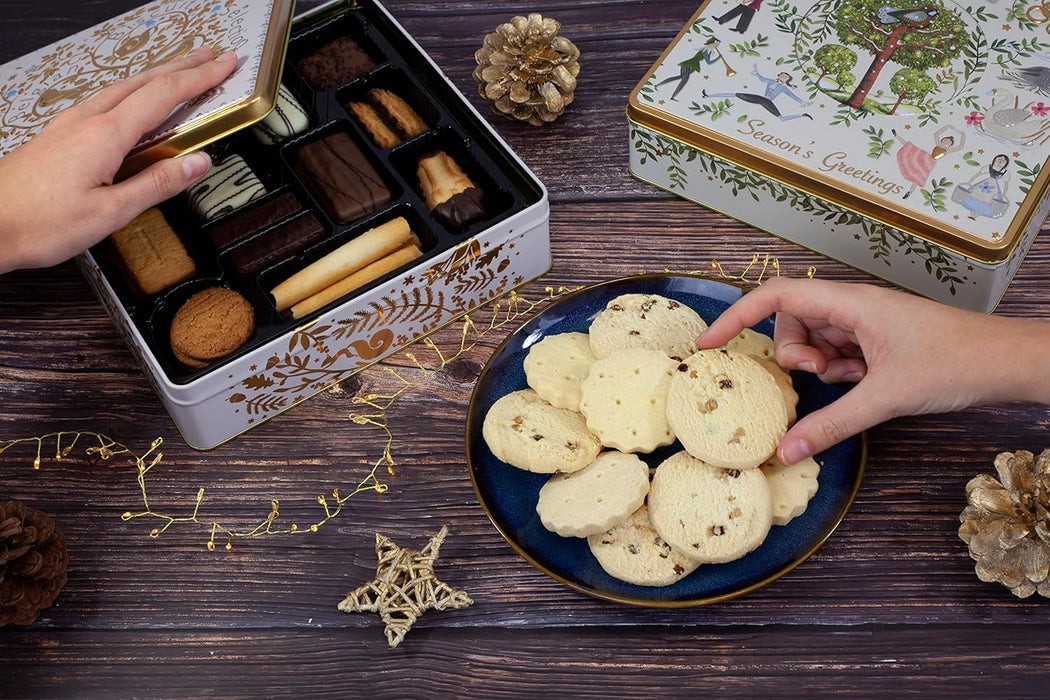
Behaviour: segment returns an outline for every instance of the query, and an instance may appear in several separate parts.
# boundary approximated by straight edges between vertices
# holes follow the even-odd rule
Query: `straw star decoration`
[[[437,578],[433,568],[441,546],[448,532],[448,526],[443,526],[421,551],[403,548],[385,536],[376,533],[376,551],[378,562],[375,579],[350,592],[337,608],[344,612],[375,612],[380,614],[385,626],[385,633],[391,649],[398,646],[416,620],[427,610],[463,609],[474,602],[465,591],[452,588]]]

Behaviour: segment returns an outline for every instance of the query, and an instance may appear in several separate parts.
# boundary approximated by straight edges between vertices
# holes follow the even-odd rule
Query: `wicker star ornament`
[[[452,588],[438,579],[434,571],[434,563],[448,531],[447,526],[443,526],[421,551],[403,548],[382,534],[376,533],[376,551],[378,562],[375,579],[350,592],[337,608],[344,612],[378,612],[385,625],[385,633],[391,649],[398,646],[417,619],[427,610],[463,609],[474,602],[465,591]]]

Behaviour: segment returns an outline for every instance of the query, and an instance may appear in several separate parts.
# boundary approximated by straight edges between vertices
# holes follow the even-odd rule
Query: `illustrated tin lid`
[[[1031,222],[1050,185],[1050,168],[1044,168],[1050,149],[1050,3],[1008,6],[958,4],[949,0],[802,0],[794,4],[777,0],[707,0],[631,93],[627,113],[631,121],[882,223],[990,264],[1007,260]]]
[[[267,116],[275,104],[294,8],[294,0],[157,0],[0,66],[0,156],[10,152],[37,134],[59,111],[90,98],[106,86],[207,45],[217,52],[236,50],[240,64],[233,75],[220,86],[180,106],[154,132],[147,134],[126,159],[117,178],[126,177],[161,159],[194,150]]]

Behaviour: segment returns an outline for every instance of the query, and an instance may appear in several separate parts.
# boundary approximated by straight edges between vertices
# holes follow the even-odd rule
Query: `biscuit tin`
[[[77,260],[188,444],[199,449],[212,448],[316,394],[332,384],[549,269],[548,199],[545,188],[379,2],[336,0],[294,18],[286,48],[279,52],[281,93],[275,110],[259,124],[207,139],[215,166],[198,186],[162,204],[119,233],[133,244],[111,236]],[[198,327],[196,322],[173,324],[175,317],[229,296],[249,302],[251,325],[211,334],[212,346],[190,343],[175,330]],[[192,261],[173,281],[144,280],[150,266],[131,264],[135,241],[159,228],[182,243],[177,259]],[[333,261],[366,254],[349,275],[322,282],[315,272],[337,269]],[[227,325],[234,313],[211,306],[200,317]],[[291,286],[302,294],[287,300],[274,294]],[[303,291],[291,282],[304,277],[317,288]],[[163,20],[145,11],[136,20],[159,23]],[[396,142],[377,136],[379,130],[394,134]],[[216,339],[236,349],[215,350]],[[235,0],[208,7],[235,7]],[[237,293],[213,294],[217,286]],[[236,322],[245,321],[241,301]],[[259,37],[244,30],[248,44]]]
[[[1050,5],[1038,2],[970,3],[947,0],[744,0],[712,0],[702,5],[629,96],[630,170],[639,178],[927,296],[964,308],[991,312],[1001,298],[1050,211],[1047,160],[1050,133]]]

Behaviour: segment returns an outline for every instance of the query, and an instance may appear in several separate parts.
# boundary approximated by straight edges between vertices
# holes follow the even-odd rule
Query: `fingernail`
[[[201,46],[191,52],[191,56],[212,56],[213,52],[211,48],[207,46]]]
[[[225,63],[236,62],[236,54],[231,51],[225,51],[217,56],[214,61]]]
[[[791,441],[785,444],[781,444],[779,451],[780,460],[786,465],[794,464],[812,455],[812,449],[805,439],[800,438]]]
[[[813,373],[817,373],[817,368],[815,363],[811,361],[803,362],[799,364],[800,369]]]
[[[211,165],[211,160],[209,156],[202,151],[196,151],[180,157],[182,170],[185,178],[189,181],[195,180],[208,171]]]
[[[854,383],[861,381],[865,375],[862,371],[857,371],[848,373],[843,377],[844,381]]]

